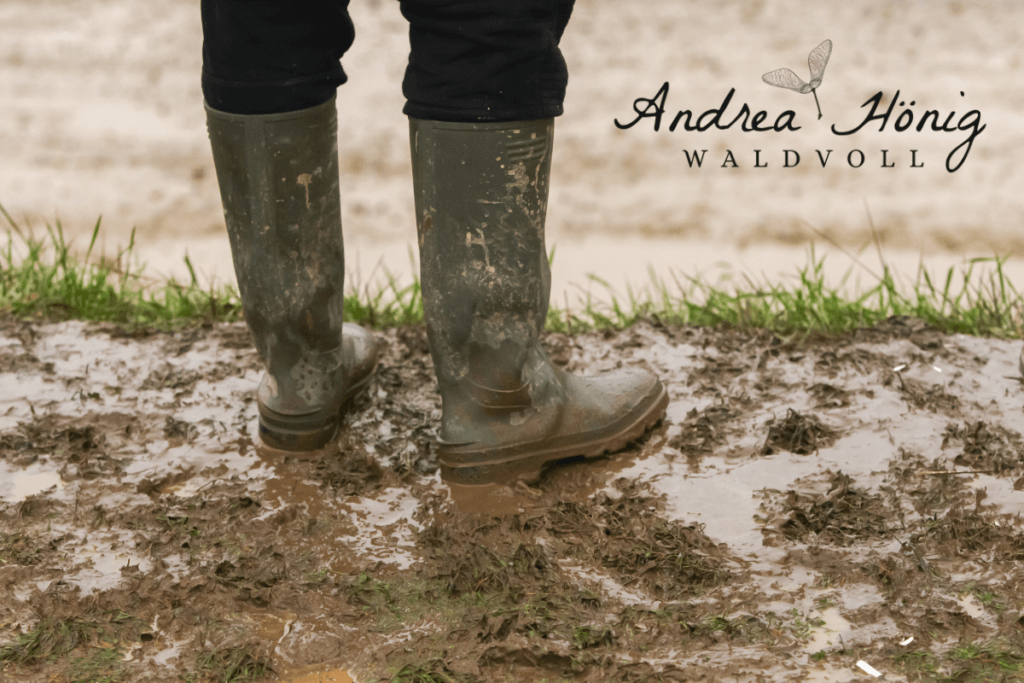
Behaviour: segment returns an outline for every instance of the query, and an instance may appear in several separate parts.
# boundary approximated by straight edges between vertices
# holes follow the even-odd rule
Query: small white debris
[[[899,372],[907,368],[907,364],[901,364],[896,366],[893,370],[895,372]]]
[[[910,644],[914,641],[914,637],[912,636],[904,640],[899,643],[901,646],[906,646]]]
[[[943,372],[941,368],[935,365],[931,365],[932,369],[939,373],[941,373]]]
[[[860,660],[855,664],[866,673],[876,678],[882,677],[882,674],[864,661]]]

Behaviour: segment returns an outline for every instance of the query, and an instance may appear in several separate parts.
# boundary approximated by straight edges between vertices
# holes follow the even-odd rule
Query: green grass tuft
[[[194,271],[186,258],[192,281],[184,286],[172,279],[154,290],[143,285],[141,269],[132,269],[132,253],[134,246],[134,229],[128,246],[112,261],[101,259],[91,263],[89,259],[99,234],[101,221],[97,219],[85,258],[79,260],[71,251],[58,220],[56,230],[47,225],[48,239],[39,239],[21,229],[0,204],[0,210],[10,225],[6,251],[0,253],[0,311],[8,311],[19,317],[32,317],[52,320],[75,319],[114,323],[129,327],[176,328],[193,322],[238,320],[241,316],[241,307],[236,294],[229,288],[205,290],[198,285]],[[21,258],[15,256],[15,240],[24,254]]]
[[[269,655],[263,652],[261,647],[255,643],[246,645],[203,650],[196,654],[194,672],[184,678],[188,681],[226,683],[233,683],[261,679],[275,673],[271,667]]]
[[[910,289],[898,287],[896,276],[886,264],[874,286],[850,296],[844,292],[849,270],[838,286],[827,285],[824,272],[825,259],[816,256],[812,245],[808,265],[799,269],[791,283],[756,281],[745,275],[740,283],[722,282],[713,284],[704,279],[669,273],[671,283],[650,270],[650,284],[641,297],[629,289],[624,302],[607,282],[592,274],[591,281],[605,289],[609,304],[595,303],[588,294],[582,312],[566,314],[565,310],[551,310],[548,316],[548,329],[561,332],[608,328],[625,328],[645,318],[671,325],[718,326],[767,329],[781,336],[814,334],[837,336],[899,316],[917,318],[945,332],[1008,338],[1019,337],[1024,300],[1002,270],[1006,257],[975,258],[967,262],[960,273],[951,268],[939,279],[921,263]]]
[[[35,664],[60,658],[69,653],[80,645],[89,641],[96,629],[96,625],[80,619],[56,619],[48,617],[41,620],[33,630],[18,635],[14,641],[0,648],[0,662],[8,662],[20,664]]]
[[[72,683],[117,683],[127,677],[127,670],[122,660],[126,644],[137,639],[141,621],[124,611],[113,611],[105,614],[105,619],[94,621],[75,617],[60,619],[51,616],[41,619],[32,630],[20,634],[11,642],[0,647],[0,673],[7,665],[33,666],[56,664],[67,671],[62,679]]]
[[[898,316],[916,317],[944,332],[1008,338],[1020,336],[1024,300],[1004,272],[1005,257],[970,259],[961,271],[952,268],[937,276],[920,264],[911,284],[900,287],[895,273],[883,262],[882,272],[866,290],[848,294],[845,286],[851,270],[837,287],[825,283],[824,258],[817,257],[812,246],[807,262],[789,282],[758,281],[746,276],[736,281],[721,279],[716,283],[670,271],[667,280],[651,270],[649,285],[638,293],[627,287],[625,298],[597,275],[589,275],[590,282],[606,292],[599,302],[587,293],[575,309],[550,307],[547,319],[547,330],[572,334],[595,329],[624,329],[643,319],[670,325],[715,326],[766,329],[785,337],[815,334],[835,337]],[[47,320],[77,319],[113,323],[130,328],[172,329],[189,325],[242,320],[242,308],[237,292],[227,285],[217,290],[201,288],[186,256],[192,281],[183,285],[174,280],[146,286],[140,268],[131,267],[134,238],[115,260],[89,261],[101,227],[98,219],[87,251],[81,260],[70,251],[60,223],[41,240],[26,232],[0,207],[9,224],[7,251],[0,250],[0,313]],[[354,287],[345,297],[345,319],[375,328],[422,324],[423,304],[419,279],[403,286],[385,269],[386,283]]]

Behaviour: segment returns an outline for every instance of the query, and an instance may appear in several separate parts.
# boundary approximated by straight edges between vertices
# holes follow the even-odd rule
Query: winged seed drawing
[[[810,70],[810,82],[806,83],[790,69],[783,68],[764,74],[762,78],[766,84],[796,91],[802,94],[813,93],[818,110],[818,119],[823,118],[816,93],[816,89],[820,86],[832,49],[832,41],[827,39],[809,53],[808,62]]]

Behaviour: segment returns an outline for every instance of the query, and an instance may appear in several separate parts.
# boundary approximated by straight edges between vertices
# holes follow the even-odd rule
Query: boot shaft
[[[544,226],[548,195],[554,120],[495,123],[454,123],[409,119],[424,308],[435,368],[443,396],[475,386],[483,389],[475,399],[513,405],[530,399],[520,395],[527,381],[522,372],[545,324],[550,290],[550,272],[545,247]]]
[[[319,106],[300,111],[265,115],[238,115],[217,111],[206,105],[208,129],[242,304],[259,354],[269,366],[278,365],[275,356],[292,355],[299,346],[318,354],[333,351],[340,345],[343,310],[344,256],[342,238],[337,153],[337,113],[333,98]]]

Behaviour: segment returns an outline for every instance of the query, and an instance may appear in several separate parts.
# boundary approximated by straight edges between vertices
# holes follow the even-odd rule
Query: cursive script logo
[[[813,93],[818,111],[818,120],[822,118],[821,108],[815,91],[821,84],[826,66],[832,51],[832,41],[827,39],[809,53],[808,62],[810,73],[810,83],[805,83],[796,73],[785,67],[762,75],[762,80],[769,85],[793,90],[802,94]]]
[[[655,132],[661,131],[663,119],[668,119],[668,132],[682,131],[703,133],[712,129],[727,130],[734,126],[744,133],[794,133],[803,129],[796,124],[796,113],[791,110],[782,111],[772,121],[769,112],[758,110],[743,102],[736,112],[733,100],[737,90],[733,87],[725,96],[720,105],[699,113],[691,109],[679,110],[673,115],[668,108],[669,83],[665,82],[653,97],[638,97],[633,102],[634,119],[622,122],[615,118],[614,123],[618,129],[630,129],[649,119]],[[916,101],[903,102],[897,89],[886,111],[881,111],[884,94],[880,91],[866,101],[860,108],[871,108],[856,127],[844,130],[833,124],[830,131],[836,136],[852,136],[874,122],[879,122],[878,132],[884,132],[891,123],[891,129],[898,133],[911,132],[951,133],[966,132],[970,134],[947,155],[945,167],[948,172],[955,172],[964,164],[975,140],[987,127],[981,120],[981,112],[976,109],[969,110],[957,120],[955,110],[945,115],[937,109],[915,110]],[[854,148],[848,156],[851,168],[859,168],[864,162],[864,153]],[[924,164],[916,156],[918,150],[911,149],[911,168],[923,168]],[[732,152],[728,150],[723,167],[736,167]],[[881,150],[882,168],[891,168],[886,155],[889,150]],[[795,151],[796,163],[791,164],[788,157],[784,167],[792,167],[799,163],[799,156]],[[755,167],[764,168],[758,157]],[[687,156],[691,168],[694,164],[687,151]],[[855,164],[853,155],[859,156],[859,162]],[[896,112],[897,101],[903,109]],[[695,165],[701,167],[702,155]]]
[[[974,141],[987,126],[981,123],[981,112],[976,109],[971,110],[961,116],[956,125],[951,125],[957,112],[951,110],[940,126],[941,113],[937,110],[927,110],[921,113],[916,126],[914,126],[915,114],[913,108],[918,103],[912,100],[907,108],[905,101],[900,101],[899,105],[904,108],[893,121],[893,129],[897,132],[901,133],[913,127],[919,133],[929,127],[932,132],[954,133],[958,131],[969,131],[968,137],[950,152],[946,160],[946,170],[952,173],[959,169],[966,160]],[[873,121],[880,121],[879,132],[884,131],[891,118],[901,91],[897,90],[885,112],[878,113],[884,94],[880,91],[864,103],[861,108],[871,105],[870,111],[859,125],[846,131],[840,131],[834,123],[830,129],[836,136],[846,136],[856,133]],[[960,149],[964,150],[957,163],[954,157]],[[960,96],[964,97],[965,93],[960,90]]]

